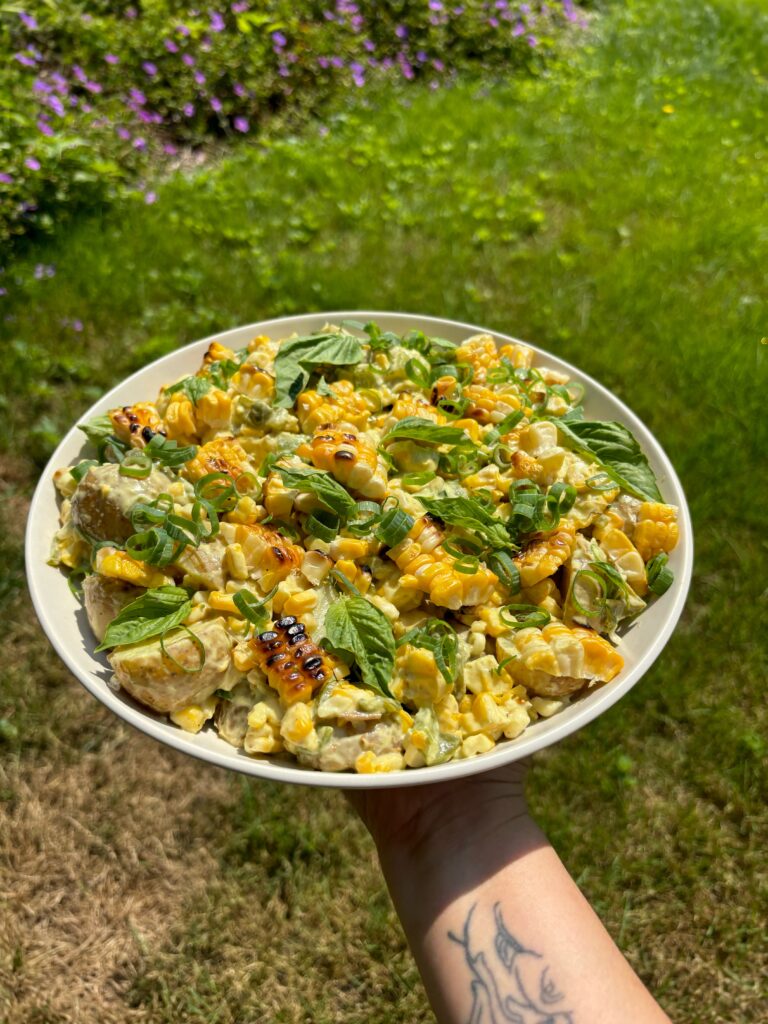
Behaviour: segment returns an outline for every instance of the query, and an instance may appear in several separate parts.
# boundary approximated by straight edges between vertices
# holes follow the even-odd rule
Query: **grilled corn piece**
[[[623,666],[623,659],[608,641],[589,629],[575,628],[571,629],[560,623],[553,622],[540,629],[530,627],[502,635],[496,642],[497,658],[501,661],[512,658],[505,666],[509,676],[532,693],[545,697],[564,697],[581,689],[586,685],[599,681],[608,682],[616,676]]]
[[[645,502],[640,505],[637,522],[634,531],[634,543],[642,559],[646,562],[661,552],[669,553],[676,547],[679,536],[677,520],[677,509],[673,506],[656,502]]]
[[[333,676],[334,663],[330,655],[311,640],[306,633],[304,625],[293,616],[287,616],[276,621],[273,629],[264,632],[248,641],[258,666],[265,674],[270,684],[277,692],[282,702],[289,705],[299,701],[309,701],[316,690]]]
[[[150,403],[138,403],[131,406],[125,406],[112,410],[109,415],[115,435],[122,441],[137,447],[144,447],[156,433],[164,433],[164,424],[154,404]]]
[[[235,481],[244,473],[253,471],[245,450],[233,437],[224,437],[212,441],[200,447],[194,458],[187,462],[181,470],[182,474],[189,480],[194,483],[211,473],[225,473]]]
[[[380,500],[385,496],[387,488],[387,474],[385,464],[372,445],[354,432],[332,427],[321,427],[315,431],[307,453],[316,467],[328,471],[341,483],[369,499]]]
[[[534,537],[514,560],[520,574],[521,585],[525,588],[529,588],[550,576],[570,558],[575,544],[575,533],[569,525],[565,523],[554,531]]]

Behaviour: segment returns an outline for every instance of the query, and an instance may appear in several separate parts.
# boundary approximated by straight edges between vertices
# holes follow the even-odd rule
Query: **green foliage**
[[[30,0],[24,7],[9,4],[0,22],[0,165],[0,243],[26,231],[50,231],[67,208],[86,203],[92,206],[136,184],[150,204],[155,194],[142,178],[155,172],[158,161],[173,162],[183,153],[263,129],[276,117],[293,123],[318,110],[339,89],[362,88],[373,78],[427,79],[436,86],[457,70],[480,63],[487,71],[534,70],[550,50],[567,21],[559,5],[511,3],[497,17],[489,16],[487,3],[475,0],[434,12],[424,4],[404,5],[398,2],[328,5],[287,0],[222,5],[221,10],[170,0],[139,4],[105,3],[100,0]]]

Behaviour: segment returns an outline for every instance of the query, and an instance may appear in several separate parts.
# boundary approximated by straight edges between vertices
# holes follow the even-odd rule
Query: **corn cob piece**
[[[151,403],[137,403],[131,406],[124,406],[110,411],[109,416],[115,435],[122,441],[131,444],[136,447],[144,447],[156,433],[164,433],[164,424],[155,406]]]
[[[676,507],[657,502],[645,502],[640,505],[637,522],[634,532],[634,543],[643,560],[647,562],[651,558],[663,552],[668,553],[675,549],[679,536]]]
[[[176,392],[170,398],[164,414],[165,430],[169,439],[174,440],[181,444],[191,444],[199,442],[195,410],[194,406],[187,396],[180,392]]]
[[[235,480],[245,472],[252,471],[247,454],[240,444],[233,437],[223,437],[210,442],[200,447],[195,457],[184,465],[180,472],[191,481],[195,482],[211,472],[225,473]]]
[[[481,564],[474,573],[459,572],[454,567],[456,560],[442,548],[442,534],[430,517],[424,516],[417,520],[405,538],[387,552],[404,575],[400,582],[402,586],[417,588],[426,593],[434,604],[456,610],[465,605],[481,604],[489,599],[498,581],[495,574]]]
[[[348,381],[337,381],[330,387],[334,397],[322,396],[312,390],[302,391],[297,400],[297,415],[303,432],[312,433],[322,426],[330,424],[348,424],[355,429],[361,429],[366,426],[371,415],[371,406],[365,399],[355,392],[354,385]]]
[[[322,427],[316,431],[311,441],[309,454],[315,467],[328,471],[342,484],[370,499],[379,500],[385,496],[387,488],[387,474],[385,465],[372,445],[355,433],[331,427]]]
[[[477,422],[485,424],[501,422],[504,418],[521,408],[521,400],[511,387],[503,391],[494,391],[482,384],[472,384],[464,387],[461,392],[462,397],[469,400],[469,405],[465,411],[464,416]],[[432,402],[436,405],[441,398],[448,402],[457,390],[458,383],[454,377],[446,376],[438,379],[433,385],[431,395]]]
[[[398,395],[391,410],[383,414],[377,424],[378,428],[385,432],[390,430],[406,417],[416,417],[429,420],[438,424],[444,423],[446,418],[442,413],[420,396],[406,391]]]
[[[301,566],[304,555],[303,549],[289,541],[277,531],[260,524],[237,524],[234,531],[234,543],[239,545],[250,578],[258,580],[264,590],[268,590]]]
[[[569,524],[564,524],[550,533],[535,536],[518,556],[514,560],[520,574],[521,583],[524,588],[529,588],[550,576],[570,558],[575,544],[575,532]]]
[[[265,674],[270,684],[277,692],[283,702],[287,704],[310,700],[314,691],[333,675],[333,665],[330,655],[307,636],[304,626],[292,616],[287,616],[275,622],[274,629],[266,631],[248,641],[257,664]]]
[[[621,530],[611,527],[598,526],[594,528],[593,535],[609,558],[623,574],[629,584],[639,596],[643,596],[648,590],[646,570],[642,557],[633,543]]]
[[[511,658],[506,665],[506,671],[514,681],[522,684],[531,692],[544,697],[563,697],[582,689],[587,683],[596,681],[609,682],[616,676],[623,666],[623,659],[610,643],[591,630],[580,628],[571,629],[561,623],[553,622],[541,629],[529,628],[499,637],[496,644],[498,661]]]
[[[231,349],[214,340],[209,346],[205,353],[201,367],[201,371],[207,370],[213,363],[226,360],[235,360],[235,352]]]
[[[493,338],[486,334],[478,334],[467,339],[455,350],[456,362],[471,365],[474,372],[473,381],[479,383],[485,383],[487,372],[490,368],[499,366],[499,352]]]

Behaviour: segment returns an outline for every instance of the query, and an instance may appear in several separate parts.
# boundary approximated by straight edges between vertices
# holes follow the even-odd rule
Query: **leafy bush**
[[[226,7],[204,8],[175,0],[59,0],[30,0],[23,11],[17,3],[5,5],[0,35],[0,107],[4,128],[0,143],[0,242],[27,231],[51,229],[67,205],[98,202],[145,175],[158,159],[175,159],[181,149],[254,133],[277,114],[297,118],[317,111],[333,92],[345,87],[363,88],[372,77],[388,75],[408,81],[422,79],[435,88],[463,68],[481,65],[485,73],[535,70],[568,23],[580,19],[572,0],[558,0],[554,3],[489,0],[408,2],[404,0],[338,0],[334,3],[236,0]]]

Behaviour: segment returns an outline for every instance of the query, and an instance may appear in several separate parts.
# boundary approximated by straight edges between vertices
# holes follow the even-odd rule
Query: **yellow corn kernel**
[[[503,358],[509,360],[515,368],[531,368],[533,357],[533,351],[525,345],[519,344],[508,344],[501,347],[498,353],[499,359]]]
[[[232,437],[218,438],[203,445],[199,448],[195,457],[184,465],[180,472],[194,483],[211,472],[225,473],[235,480],[244,472],[250,471],[251,467],[246,453],[239,443]]]
[[[299,702],[290,707],[285,714],[281,726],[281,734],[284,740],[290,743],[304,746],[315,728],[311,704]]]
[[[120,579],[138,586],[149,588],[164,586],[173,584],[172,578],[133,558],[125,552],[116,550],[108,547],[103,547],[96,553],[95,564],[96,571],[102,575],[112,578]]]
[[[234,523],[252,524],[258,521],[259,507],[256,501],[250,495],[244,495],[238,499],[236,506],[223,517],[226,521]]]
[[[207,721],[211,719],[215,712],[218,702],[216,697],[212,696],[198,704],[190,705],[177,711],[172,711],[169,716],[173,722],[185,731],[192,733],[199,733]]]
[[[372,579],[370,573],[365,571],[354,562],[348,559],[341,559],[336,563],[335,568],[340,572],[359,590],[361,594],[365,594],[370,590]]]
[[[471,365],[474,371],[473,380],[484,384],[488,369],[499,366],[499,352],[492,336],[485,334],[480,334],[467,339],[455,350],[456,362]]]
[[[454,421],[451,425],[463,429],[475,444],[479,443],[481,439],[482,433],[480,425],[475,419],[466,418]]]
[[[402,702],[419,707],[432,706],[439,701],[449,692],[450,687],[437,667],[433,653],[426,649],[413,647],[409,644],[405,644],[397,650],[395,666],[395,676],[391,687],[393,695]]]
[[[603,529],[595,528],[593,534],[609,558],[623,574],[631,586],[639,596],[643,596],[648,590],[646,569],[642,558],[636,547],[623,531],[613,528]]]
[[[291,595],[284,603],[281,612],[282,616],[294,616],[299,619],[305,616],[315,608],[317,604],[317,593],[313,590],[309,589],[299,593]]]
[[[196,418],[199,426],[205,426],[211,431],[221,431],[229,428],[232,403],[232,398],[224,391],[218,388],[213,388],[199,398],[196,408]]]
[[[381,773],[401,770],[404,766],[404,759],[402,754],[394,751],[377,755],[371,751],[363,751],[355,760],[355,771],[362,774]]]
[[[166,410],[164,419],[165,431],[169,439],[174,440],[182,444],[190,444],[195,443],[199,440],[194,407],[191,401],[181,392],[177,392],[172,395]]]
[[[370,553],[368,543],[364,540],[355,538],[337,537],[331,544],[329,551],[329,555],[334,559],[347,559],[354,560],[366,557]]]
[[[468,737],[462,742],[460,756],[466,758],[490,751],[495,745],[494,741],[490,738],[481,733]]]
[[[638,520],[634,533],[634,543],[644,562],[658,554],[671,552],[677,544],[679,537],[676,507],[658,502],[643,502],[638,511]]]
[[[252,647],[247,643],[238,643],[234,648],[232,653],[233,663],[238,672],[245,674],[254,668],[258,663],[256,655]]]
[[[210,592],[208,600],[211,608],[233,615],[240,616],[241,614],[234,602],[233,596],[224,592],[215,590]]]
[[[218,362],[235,359],[235,352],[231,349],[217,341],[210,342],[210,344],[204,356],[201,370],[205,370],[212,364]]]
[[[379,500],[387,493],[387,472],[386,467],[374,446],[354,432],[323,425],[315,431],[310,447],[310,458],[316,467],[329,472],[344,485],[370,499]]]
[[[272,376],[257,366],[246,362],[232,377],[231,385],[234,390],[249,397],[263,401],[268,401],[273,397],[275,382]]]
[[[225,566],[229,576],[233,579],[243,581],[248,578],[248,567],[243,550],[242,545],[238,543],[232,543],[227,546],[225,553]]]

